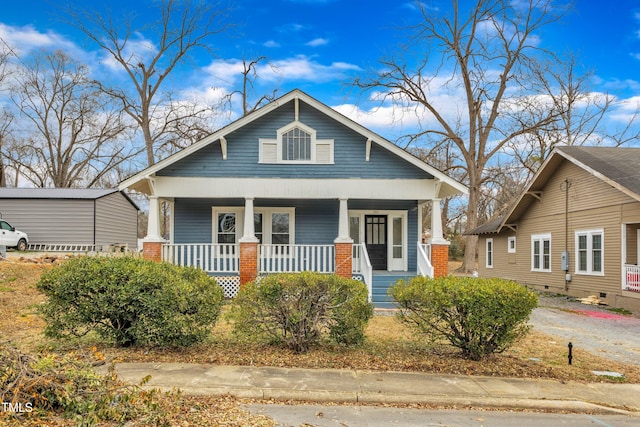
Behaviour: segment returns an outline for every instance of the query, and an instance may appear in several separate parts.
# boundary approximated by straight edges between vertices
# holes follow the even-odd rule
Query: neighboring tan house
[[[144,240],[144,257],[160,259],[183,265],[195,265],[216,276],[228,296],[234,296],[240,285],[263,274],[309,270],[364,279],[373,300],[378,305],[388,304],[386,290],[399,277],[447,274],[448,242],[443,239],[439,203],[442,198],[467,192],[466,187],[390,142],[299,90],[295,90],[122,182],[120,187],[149,195],[150,211],[147,236]],[[432,238],[429,245],[421,245],[422,205],[433,202],[436,221],[432,221]],[[158,215],[161,200],[171,205],[171,234],[168,243],[160,238]]]
[[[498,277],[512,279],[541,290],[578,297],[595,296],[608,305],[636,311],[640,309],[640,148],[580,147],[561,147],[556,148],[541,167],[526,190],[504,215],[468,233],[479,235],[479,275],[483,277]]]
[[[29,240],[29,248],[34,250],[93,251],[107,250],[115,245],[121,248],[125,245],[130,250],[137,250],[138,207],[127,195],[117,189],[26,188],[0,188],[0,216],[16,228],[28,234]]]

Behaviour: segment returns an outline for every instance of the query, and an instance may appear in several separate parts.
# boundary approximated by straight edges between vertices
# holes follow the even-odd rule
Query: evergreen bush
[[[305,352],[324,337],[334,342],[349,345],[363,343],[366,325],[373,314],[373,305],[368,302],[368,293],[365,283],[355,280],[342,278],[335,275],[309,272],[268,275],[256,283],[251,283],[244,286],[234,300],[231,316],[235,321],[234,332],[248,338],[282,344],[298,353]]]
[[[485,279],[449,276],[435,279],[416,277],[407,282],[399,281],[389,289],[389,293],[401,307],[398,316],[401,321],[410,325],[433,340],[444,338],[461,351],[464,357],[477,361],[488,355],[504,351],[528,331],[527,321],[531,312],[537,305],[537,295],[517,283],[501,279]]]
[[[203,340],[210,334],[211,326],[216,322],[222,306],[223,292],[216,282],[203,271],[192,268],[187,268],[130,257],[77,257],[55,267],[42,276],[36,287],[48,297],[40,311],[46,322],[45,335],[52,337],[81,336],[93,330],[101,337],[122,346],[137,345],[186,346]]]

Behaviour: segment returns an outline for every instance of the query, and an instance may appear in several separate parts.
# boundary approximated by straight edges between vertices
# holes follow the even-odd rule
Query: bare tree
[[[553,149],[558,144],[573,146],[606,144],[610,146],[619,146],[640,138],[640,131],[635,124],[638,114],[637,108],[621,129],[607,129],[606,118],[618,104],[616,98],[609,94],[591,90],[589,86],[592,76],[590,72],[580,73],[576,57],[571,54],[566,61],[554,61],[541,64],[532,70],[534,76],[532,80],[541,85],[544,96],[539,98],[538,106],[530,109],[532,113],[536,111],[541,115],[550,108],[558,112],[558,119],[550,126],[541,128],[508,143],[509,150],[528,172],[527,180],[534,174]]]
[[[20,166],[25,177],[38,187],[92,187],[115,168],[140,153],[127,145],[122,137],[128,128],[122,119],[122,112],[114,105],[91,83],[88,68],[76,62],[64,53],[59,51],[52,53],[42,53],[29,62],[24,62],[25,69],[15,75],[16,82],[12,98],[20,113],[22,135],[20,151],[14,149],[8,156],[13,163]]]
[[[267,61],[267,57],[261,56],[252,60],[242,59],[242,89],[233,91],[226,95],[224,101],[230,105],[234,96],[238,94],[241,98],[242,107],[244,116],[254,111],[263,105],[276,99],[277,93],[277,88],[270,94],[263,95],[254,101],[251,101],[253,94],[255,81],[259,78],[257,67],[262,61]]]
[[[156,10],[160,15],[157,20],[136,29],[132,16],[122,17],[104,16],[101,12],[67,9],[71,24],[78,28],[102,49],[125,72],[129,85],[114,86],[102,85],[103,90],[121,103],[123,109],[137,124],[143,136],[149,166],[155,164],[157,153],[164,153],[183,143],[180,139],[187,136],[192,140],[202,136],[202,120],[211,112],[211,108],[193,103],[187,108],[185,102],[179,103],[171,99],[171,95],[162,89],[172,72],[181,64],[185,63],[194,49],[201,48],[209,49],[207,43],[210,36],[224,31],[229,27],[223,21],[225,13],[210,2],[201,2],[186,0],[161,0]],[[141,38],[153,33],[153,37],[147,40]]]
[[[0,187],[6,187],[7,183],[7,173],[5,165],[5,158],[4,153],[6,150],[7,141],[10,136],[10,127],[13,120],[13,116],[10,112],[3,108],[0,114]],[[7,67],[10,56],[12,56],[13,52],[9,45],[4,40],[0,38],[0,91],[5,91],[5,84],[10,74]]]
[[[547,25],[559,19],[562,11],[549,0],[527,0],[515,2],[507,0],[476,0],[468,9],[462,9],[459,1],[454,0],[451,15],[440,17],[421,2],[415,2],[421,13],[421,21],[412,28],[413,36],[408,47],[395,56],[382,60],[382,70],[372,78],[355,80],[355,85],[364,90],[381,91],[387,99],[415,108],[420,118],[432,121],[420,131],[409,136],[412,143],[421,142],[431,145],[452,142],[462,157],[470,192],[466,212],[467,230],[478,226],[478,209],[486,176],[487,165],[509,141],[549,125],[556,120],[557,113],[550,108],[541,118],[528,114],[528,100],[531,95],[530,69],[536,57],[545,54],[535,43],[537,32]],[[477,236],[467,236],[464,269],[469,272],[474,268]],[[446,102],[431,93],[435,90],[448,95]],[[448,111],[453,103],[457,114]]]

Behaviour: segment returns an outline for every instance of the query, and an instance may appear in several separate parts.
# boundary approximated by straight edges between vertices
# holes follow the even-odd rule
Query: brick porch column
[[[258,242],[239,242],[240,252],[239,265],[240,285],[241,287],[248,283],[253,281],[256,279],[258,270]]]
[[[143,241],[143,259],[159,262],[162,260],[162,248],[163,242],[159,241]]]
[[[441,277],[449,275],[448,266],[448,258],[449,242],[445,243],[431,243],[431,262],[434,269],[434,277]]]
[[[348,278],[352,278],[352,251],[353,243],[341,243],[335,242],[335,274],[342,277]]]

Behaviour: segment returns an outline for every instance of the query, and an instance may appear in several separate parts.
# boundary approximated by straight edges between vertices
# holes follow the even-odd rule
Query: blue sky
[[[211,38],[210,43],[215,49],[215,57],[201,50],[193,63],[171,82],[175,89],[208,100],[239,87],[239,59],[266,56],[275,69],[265,65],[260,71],[258,92],[269,93],[274,89],[283,94],[297,87],[391,139],[401,131],[398,124],[393,125],[390,113],[383,109],[371,114],[374,105],[347,84],[350,78],[376,69],[380,58],[393,51],[402,40],[402,34],[397,29],[419,18],[411,1],[364,0],[235,0],[228,21],[237,25],[230,32]],[[629,109],[640,101],[640,3],[636,0],[616,0],[611,2],[576,0],[574,9],[567,17],[538,34],[540,46],[561,53],[570,51],[577,55],[582,65],[594,73],[593,90],[611,93]],[[40,48],[63,48],[90,65],[99,74],[101,53],[80,34],[59,20],[55,1],[35,0],[19,2],[0,0],[6,4],[0,17],[0,36],[20,52],[25,53]],[[141,17],[150,3],[146,0],[131,1],[114,0],[107,2],[116,15],[133,5]],[[450,0],[424,0],[424,4],[436,11],[445,11],[451,4]],[[80,2],[92,8],[95,2]],[[370,112],[368,116],[357,112]],[[412,126],[410,121],[403,126]]]

